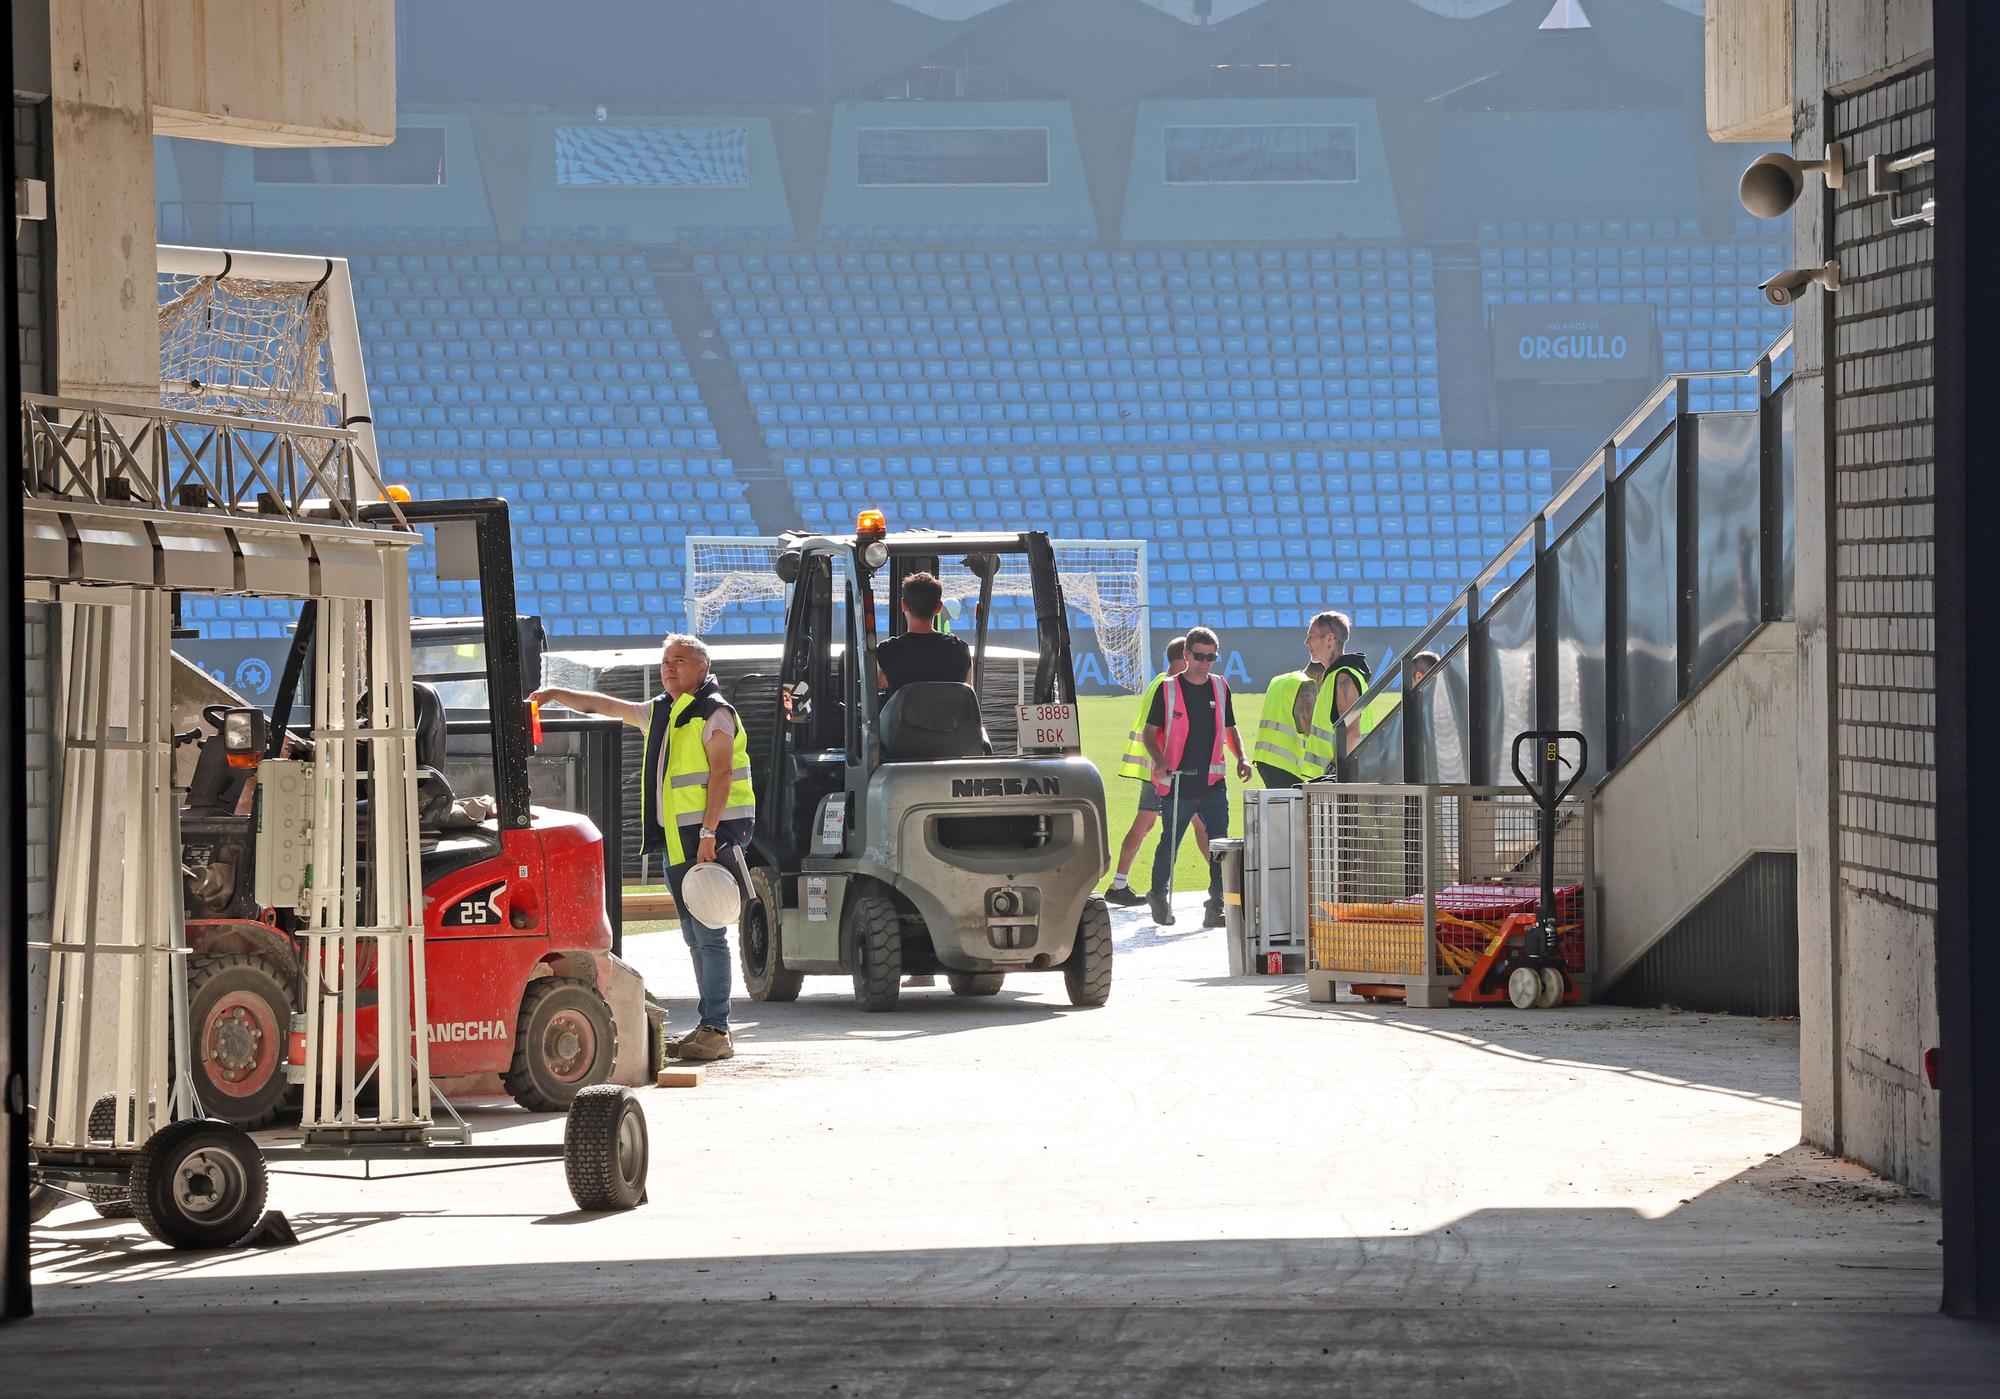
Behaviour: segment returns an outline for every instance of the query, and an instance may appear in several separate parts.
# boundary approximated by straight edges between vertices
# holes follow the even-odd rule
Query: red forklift
[[[607,898],[604,836],[590,816],[534,803],[530,762],[544,738],[523,666],[540,662],[540,623],[516,616],[511,532],[505,500],[411,500],[396,507],[410,526],[428,535],[438,578],[477,588],[478,612],[442,649],[451,669],[419,668],[414,711],[431,1076],[435,1079],[496,1075],[517,1104],[534,1112],[562,1111],[591,1084],[649,1082],[657,1067],[659,1010],[648,1002],[639,974],[618,958]],[[181,740],[201,745],[180,820],[194,1085],[205,1114],[250,1129],[279,1119],[299,1070],[294,1016],[304,1012],[304,960],[295,911],[300,855],[286,840],[302,794],[291,790],[292,757],[309,754],[311,739],[290,720],[301,705],[318,609],[310,600],[303,607],[267,718],[262,709],[211,705]],[[359,1053],[372,1063],[376,1040],[369,979],[355,1015]],[[419,655],[438,627],[414,623]],[[393,521],[387,505],[364,508],[364,520]],[[565,730],[615,725],[565,720]]]

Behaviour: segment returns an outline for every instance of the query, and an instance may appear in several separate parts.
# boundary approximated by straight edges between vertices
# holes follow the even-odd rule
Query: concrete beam
[[[1716,141],[1789,142],[1792,134],[1792,34],[1793,0],[1709,0],[1704,16],[1706,117],[1709,136]]]
[[[384,145],[396,136],[394,0],[292,0],[284,5],[245,4],[230,0],[149,0],[154,129],[160,134],[255,146]]]

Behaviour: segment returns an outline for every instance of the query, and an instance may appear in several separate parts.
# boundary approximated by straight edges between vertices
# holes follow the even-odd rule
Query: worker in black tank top
[[[970,649],[962,639],[936,630],[934,623],[942,604],[942,588],[937,578],[926,571],[907,576],[901,587],[901,602],[906,624],[905,632],[877,645],[878,686],[886,698],[904,685],[923,682],[970,683],[972,663]]]

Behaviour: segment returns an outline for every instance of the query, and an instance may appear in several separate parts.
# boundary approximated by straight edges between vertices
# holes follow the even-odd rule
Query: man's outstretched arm
[[[580,712],[612,717],[643,731],[648,726],[649,704],[616,698],[596,692],[575,690],[550,686],[536,690],[529,699],[542,704],[558,704]]]

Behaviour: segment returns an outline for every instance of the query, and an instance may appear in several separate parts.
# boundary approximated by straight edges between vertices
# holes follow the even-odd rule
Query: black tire
[[[188,1119],[168,1124],[150,1137],[135,1157],[129,1181],[132,1212],[153,1237],[178,1249],[225,1248],[242,1240],[260,1221],[268,1195],[264,1160],[249,1135],[234,1125],[213,1119]]]
[[[588,1211],[630,1210],[645,1201],[649,1146],[644,1114],[637,1096],[621,1085],[601,1084],[579,1090],[570,1106],[565,1127],[563,1153],[567,1182],[577,1208]]]
[[[604,1084],[611,1074],[617,1051],[616,1027],[607,1003],[592,984],[577,978],[551,977],[530,981],[522,998],[511,1065],[503,1080],[507,1091],[522,1108],[537,1112],[566,1111],[582,1089]]]
[[[782,968],[782,943],[780,933],[762,899],[753,898],[747,902],[739,927],[739,962],[746,990],[753,1001],[761,1003],[795,1002],[803,986],[804,974]]]
[[[65,1191],[47,1183],[36,1181],[30,1184],[28,1203],[28,1219],[30,1223],[37,1223],[59,1208],[71,1198]]]
[[[1102,1007],[1109,999],[1112,976],[1112,930],[1108,908],[1101,896],[1091,895],[1085,903],[1072,953],[1062,966],[1069,1002],[1076,1008]]]
[[[853,985],[855,998],[864,1010],[872,1012],[892,1011],[897,1005],[902,974],[902,940],[901,917],[893,901],[880,892],[870,891],[857,894],[848,905],[848,919],[853,941]]]
[[[98,1215],[105,1218],[131,1218],[133,1213],[127,1188],[120,1186],[88,1184],[80,1187],[80,1192],[92,1205]],[[99,1096],[93,1103],[88,1119],[87,1136],[94,1142],[109,1143],[115,1139],[117,1131],[118,1101],[116,1095],[107,1093]]]
[[[230,953],[193,958],[189,983],[190,1023],[196,1027],[193,1037],[196,1089],[205,1115],[249,1130],[274,1122],[284,1107],[290,1086],[285,1073],[286,1042],[293,1008],[292,987],[286,972],[268,958]]]
[[[953,995],[964,997],[991,997],[1002,989],[1005,973],[964,973],[952,972],[946,976]]]

